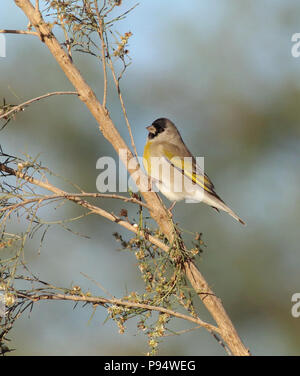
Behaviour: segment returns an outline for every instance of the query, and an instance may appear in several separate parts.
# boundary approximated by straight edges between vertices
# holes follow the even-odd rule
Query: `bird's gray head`
[[[174,140],[181,139],[181,137],[176,127],[173,122],[166,118],[159,118],[154,121],[150,126],[146,127],[146,128],[149,132],[148,137],[148,141],[164,141],[171,142]]]

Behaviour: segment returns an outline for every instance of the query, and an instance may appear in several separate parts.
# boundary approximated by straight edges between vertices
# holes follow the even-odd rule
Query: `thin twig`
[[[60,194],[39,197],[27,199],[23,199],[22,202],[0,208],[0,212],[8,211],[12,211],[20,207],[36,202],[40,203],[47,200],[53,200],[58,198],[71,199],[78,197],[104,198],[115,199],[119,199],[125,202],[135,203],[139,205],[144,207],[149,208],[147,204],[135,198],[112,194],[92,193],[67,193],[64,195],[58,195]],[[14,196],[13,198],[18,198],[18,196]]]
[[[25,34],[39,36],[39,34],[37,32],[25,30],[16,30],[2,29],[1,31],[0,29],[0,33],[15,34]]]
[[[119,79],[117,79],[114,67],[110,56],[109,55],[108,62],[109,60],[109,65],[112,73],[115,84],[118,94],[121,106],[124,116],[128,130],[130,136],[131,144],[133,148],[135,156],[137,157],[137,151],[134,140],[130,124],[128,118],[126,108],[123,100],[122,93],[121,94]]]
[[[98,287],[106,294],[112,298],[114,298],[114,296],[105,288],[97,281],[92,278],[86,274],[82,272],[80,272],[84,277],[88,279],[92,282]]]
[[[195,326],[195,327],[179,331],[175,332],[171,332],[170,334],[164,334],[163,337],[169,337],[173,336],[180,335],[193,331],[197,330],[202,327],[199,325]],[[232,354],[230,350],[216,334],[212,331],[210,331],[208,330],[213,337],[224,349],[227,353],[228,355],[232,355]]]
[[[194,323],[198,324],[198,325],[216,333],[220,333],[220,329],[213,325],[205,322],[198,318],[190,316],[171,310],[165,308],[136,302],[126,301],[120,299],[112,298],[110,299],[98,297],[93,297],[73,295],[61,294],[40,294],[42,295],[34,294],[36,295],[25,294],[18,291],[14,293],[19,297],[28,299],[34,302],[42,300],[66,300],[78,302],[85,302],[95,304],[106,304],[122,306],[130,308],[138,308],[152,311],[156,311],[162,313],[188,321]]]
[[[61,24],[60,25],[63,31],[65,39],[65,44],[67,48],[70,59],[72,60],[72,51],[70,43],[70,41],[67,30],[66,31],[64,20],[62,15],[60,14],[58,14],[58,18],[59,18]]]
[[[29,100],[19,105],[15,106],[11,110],[6,112],[0,116],[0,119],[8,117],[11,114],[15,112],[21,111],[22,109],[30,104],[45,98],[56,95],[78,95],[78,93],[77,92],[67,91],[62,91],[60,92],[54,92],[48,93],[43,95]]]
[[[107,88],[107,80],[106,61],[106,47],[103,35],[103,25],[104,23],[103,18],[101,18],[98,6],[97,0],[94,0],[94,3],[99,25],[98,29],[98,33],[101,41],[101,46],[102,60],[103,70],[104,84],[103,101],[102,106],[106,109]]]

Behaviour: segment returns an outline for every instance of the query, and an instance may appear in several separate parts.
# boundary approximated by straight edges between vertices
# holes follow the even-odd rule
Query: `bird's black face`
[[[167,119],[163,118],[159,118],[153,122],[151,126],[146,127],[147,130],[149,131],[148,138],[151,140],[156,137],[159,133],[161,133],[165,130],[166,126]]]

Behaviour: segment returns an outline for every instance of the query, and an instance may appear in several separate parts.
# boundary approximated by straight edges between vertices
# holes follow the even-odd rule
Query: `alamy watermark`
[[[294,33],[292,36],[291,41],[294,42],[294,43],[291,49],[291,53],[294,58],[296,58],[300,57],[300,33]]]
[[[291,309],[291,313],[294,318],[299,318],[300,316],[300,293],[294,293],[292,296],[291,301],[296,304],[293,304]]]
[[[170,160],[165,157],[152,157],[147,161],[143,157],[133,158],[127,161],[127,149],[120,149],[118,165],[112,157],[105,156],[98,159],[95,168],[101,170],[96,180],[96,188],[101,193],[127,192],[129,188],[133,192],[160,191],[165,192],[168,198],[168,191],[177,196],[182,196],[188,202],[201,201],[204,191],[198,187],[204,186],[207,181],[204,172],[204,157],[198,157],[194,159],[191,157],[180,158],[175,156]],[[141,179],[140,172],[137,165],[143,166],[151,177],[150,180]],[[128,179],[127,170],[132,171]],[[196,198],[192,200],[196,193]]]
[[[0,57],[6,57],[6,40],[5,35],[1,34],[0,35]]]

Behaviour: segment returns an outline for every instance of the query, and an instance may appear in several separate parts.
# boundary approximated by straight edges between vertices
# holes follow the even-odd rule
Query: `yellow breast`
[[[150,175],[151,169],[151,158],[150,147],[152,143],[148,141],[145,146],[144,148],[143,159],[143,164],[146,171],[148,175]]]

